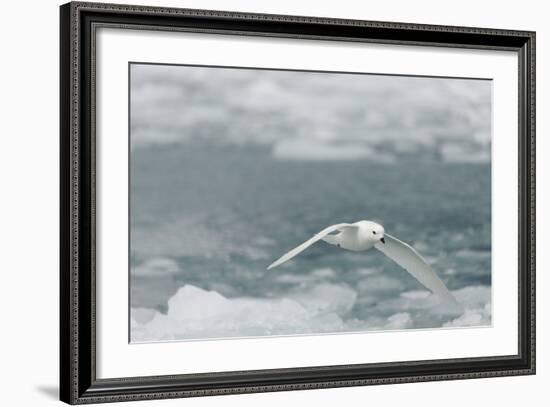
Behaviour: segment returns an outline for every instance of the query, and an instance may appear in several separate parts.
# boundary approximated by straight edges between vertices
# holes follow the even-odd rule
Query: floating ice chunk
[[[464,305],[468,309],[483,309],[488,303],[489,307],[490,312],[491,296],[491,287],[487,286],[470,286],[457,290],[453,291],[453,293],[459,302]]]
[[[232,311],[229,306],[230,301],[215,291],[206,291],[191,285],[185,285],[179,289],[177,293],[168,300],[168,317],[176,320],[185,321],[205,319],[226,314]]]
[[[360,275],[367,276],[368,276],[382,272],[380,268],[361,268],[356,270],[356,273]]]
[[[132,275],[139,276],[145,276],[166,275],[175,274],[179,272],[180,270],[178,265],[173,259],[161,257],[157,257],[148,260],[139,265],[135,267],[132,267],[131,271]]]
[[[467,310],[459,317],[445,323],[444,326],[447,327],[456,327],[473,326],[477,325],[490,324],[490,320],[485,322],[486,318],[484,316],[482,312],[478,312],[471,310]]]
[[[227,298],[214,291],[207,291],[191,285],[185,285],[168,301],[168,314],[154,313],[153,319],[145,323],[140,323],[135,317],[132,321],[132,341],[147,341],[246,336],[281,335],[343,331],[345,325],[340,315],[350,310],[355,301],[356,293],[348,287],[327,284],[323,284],[304,292],[294,294],[294,297],[270,299],[262,298]]]
[[[131,311],[131,318],[138,324],[145,324],[152,320],[158,312],[154,310],[149,308],[132,308]]]
[[[392,163],[396,160],[394,156],[377,152],[372,149],[366,144],[361,142],[345,143],[336,143],[314,140],[289,139],[276,142],[273,148],[272,154],[276,159],[285,160],[329,161],[349,161],[367,159],[365,160],[376,162]]]
[[[405,329],[413,327],[413,319],[409,313],[403,312],[405,313],[398,313],[393,315],[388,318],[387,322],[384,327],[386,329]]]
[[[401,293],[401,297],[408,299],[414,300],[417,299],[424,299],[428,298],[431,294],[429,291],[423,290],[416,290],[414,291],[410,291]]]
[[[456,252],[455,255],[457,257],[470,259],[475,260],[480,260],[488,258],[490,258],[491,254],[492,253],[488,250],[476,250],[464,249]]]
[[[310,275],[302,274],[293,274],[290,273],[286,274],[278,274],[274,279],[275,281],[279,283],[294,284],[305,284],[311,281],[312,279]]]
[[[333,269],[329,268],[321,268],[313,271],[311,274],[314,277],[320,279],[326,278],[327,279],[331,278],[336,277],[336,273]]]
[[[451,142],[447,142],[440,147],[441,156],[446,163],[485,163],[490,162],[491,156],[490,149],[485,145],[479,145],[479,143],[469,143],[459,144]]]
[[[464,313],[460,316],[445,323],[443,326],[448,327],[458,327],[473,326],[490,325],[491,323],[492,312],[491,301],[491,291],[490,287],[482,286],[473,286],[471,287],[466,287],[460,290],[455,291],[455,294],[458,301],[466,305]]]
[[[349,287],[344,285],[328,284],[319,284],[311,289],[304,291],[299,291],[292,294],[289,297],[295,300],[307,309],[314,312],[334,312],[339,315],[343,315],[349,312],[355,303],[357,297],[357,293]]]
[[[291,273],[277,274],[274,280],[280,283],[298,284],[305,285],[309,283],[318,283],[322,281],[331,280],[337,276],[336,272],[330,268],[321,268],[317,269],[310,273],[304,274]]]
[[[379,294],[391,292],[399,292],[404,288],[404,284],[400,280],[382,275],[378,275],[361,280],[357,285],[358,288],[361,293],[374,294]]]

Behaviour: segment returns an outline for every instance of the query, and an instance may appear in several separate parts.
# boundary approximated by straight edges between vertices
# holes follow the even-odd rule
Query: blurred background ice
[[[486,80],[411,77],[133,64],[131,68],[131,167],[130,200],[131,246],[130,263],[131,341],[147,341],[189,339],[487,325],[491,320],[491,82]],[[389,232],[416,246],[466,308],[463,315],[444,309],[420,284],[382,254],[344,252],[321,242],[280,268],[267,272],[264,268],[283,253],[330,224],[364,219],[378,220]]]

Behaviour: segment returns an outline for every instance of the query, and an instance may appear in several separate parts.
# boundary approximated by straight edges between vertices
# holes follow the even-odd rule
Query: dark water
[[[491,248],[491,176],[489,163],[445,163],[433,157],[405,156],[393,163],[379,163],[363,160],[341,161],[289,161],[273,159],[268,149],[260,147],[217,146],[188,143],[137,148],[131,154],[131,305],[143,326],[136,339],[182,339],[193,337],[281,334],[336,330],[410,328],[485,324],[490,322]],[[267,272],[265,267],[285,252],[331,224],[363,220],[373,220],[383,224],[387,232],[415,246],[466,308],[463,316],[435,311],[422,293],[425,289],[404,270],[375,250],[364,253],[345,252],[320,241],[283,267]],[[158,338],[146,328],[145,308],[155,310],[162,316],[168,312],[168,301],[183,286],[198,288],[199,300],[183,302],[201,312],[201,308],[211,309],[211,300],[204,292],[212,292],[226,299],[246,299],[264,304],[266,299],[293,298],[311,312],[311,300],[329,303],[324,313],[318,306],[315,325],[300,329],[301,316],[296,324],[275,324],[263,329],[251,321],[241,329],[238,322],[225,330],[201,326],[194,331],[171,332],[165,320]]]

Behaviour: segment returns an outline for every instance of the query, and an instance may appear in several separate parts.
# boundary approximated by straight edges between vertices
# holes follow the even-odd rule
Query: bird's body
[[[383,238],[384,229],[379,225],[373,222],[367,221],[360,221],[355,223],[350,227],[343,227],[341,232],[334,234],[330,234],[322,238],[323,241],[344,249],[352,251],[365,251],[373,248],[376,243],[378,243],[380,238]],[[372,232],[377,230],[378,235],[374,235]],[[377,228],[378,225],[381,229]]]
[[[376,248],[406,270],[422,284],[447,302],[458,305],[457,301],[430,266],[413,247],[386,233],[382,225],[371,221],[363,220],[353,223],[342,223],[329,226],[311,238],[282,256],[268,267],[268,270],[278,266],[289,260],[318,241],[322,240],[337,247],[347,250],[359,252]]]

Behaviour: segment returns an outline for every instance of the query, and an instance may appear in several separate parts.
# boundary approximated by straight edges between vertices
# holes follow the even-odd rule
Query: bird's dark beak
[[[384,244],[385,244],[385,240],[386,239],[382,238],[379,240]]]

